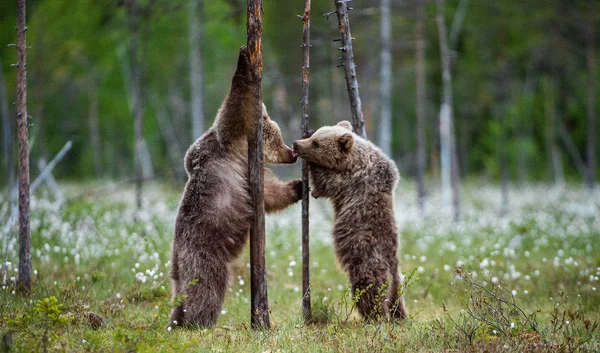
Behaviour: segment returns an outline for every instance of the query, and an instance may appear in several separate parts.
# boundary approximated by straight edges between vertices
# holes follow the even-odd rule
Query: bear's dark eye
[[[320,147],[319,146],[319,143],[316,141],[312,141],[312,146],[316,148]]]

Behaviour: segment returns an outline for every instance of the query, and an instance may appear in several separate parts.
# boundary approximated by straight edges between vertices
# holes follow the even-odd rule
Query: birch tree
[[[201,4],[201,0],[189,0],[188,19],[189,64],[190,70],[192,131],[192,142],[202,135],[205,129],[204,105],[203,94],[203,86],[204,82],[202,66],[202,52],[201,48],[202,32],[202,27],[199,19]]]
[[[417,150],[417,172],[416,177],[418,197],[418,203],[421,210],[423,211],[426,194],[424,179],[426,160],[425,127],[426,123],[426,97],[425,84],[426,80],[425,73],[425,32],[424,9],[424,0],[417,0],[415,33],[416,41],[416,99],[416,128]]]
[[[440,112],[440,144],[441,166],[442,195],[444,207],[449,207],[452,202],[454,209],[454,215],[457,220],[460,216],[460,201],[458,191],[458,170],[458,164],[456,161],[456,153],[453,128],[452,82],[451,67],[451,56],[448,44],[448,36],[444,16],[444,0],[436,0],[437,10],[436,22],[437,20],[442,72],[442,100]]]
[[[390,0],[380,0],[380,31],[381,41],[380,60],[381,64],[380,71],[380,86],[381,114],[379,128],[379,145],[381,149],[386,155],[391,156],[392,132],[391,92],[392,88],[392,70],[390,46],[391,46]]]

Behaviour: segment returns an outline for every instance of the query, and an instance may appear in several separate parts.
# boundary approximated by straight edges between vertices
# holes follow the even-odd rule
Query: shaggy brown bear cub
[[[331,200],[335,214],[333,234],[334,246],[338,259],[349,275],[353,295],[360,295],[357,304],[361,316],[367,320],[377,320],[389,316],[400,319],[405,318],[406,313],[403,301],[399,294],[400,279],[398,265],[398,235],[394,215],[394,191],[399,177],[395,164],[370,142],[353,133],[349,122],[344,121],[334,126],[321,127],[311,137],[293,142],[294,153],[308,162],[313,189],[312,193],[313,197],[325,197]]]
[[[247,241],[252,212],[248,187],[247,136],[252,130],[252,120],[259,113],[256,109],[259,97],[250,70],[247,47],[243,46],[240,50],[236,71],[233,77],[230,90],[219,110],[213,126],[189,148],[185,157],[185,166],[189,177],[180,202],[172,247],[172,263],[173,299],[179,301],[171,314],[169,325],[195,325],[201,327],[209,327],[215,324],[220,313],[229,281],[229,264],[239,255]],[[266,213],[284,209],[301,199],[302,185],[300,180],[281,181],[269,170],[265,169],[264,196]],[[296,158],[291,149],[284,143],[278,126],[269,117],[263,104],[264,144],[265,163],[294,163]]]

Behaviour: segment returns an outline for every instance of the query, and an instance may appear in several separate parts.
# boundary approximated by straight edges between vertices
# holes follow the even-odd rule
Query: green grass
[[[414,274],[404,295],[410,317],[401,323],[364,324],[352,309],[347,276],[340,268],[331,249],[332,212],[326,201],[311,201],[311,278],[313,311],[321,318],[317,324],[303,324],[301,304],[300,206],[267,218],[267,245],[268,289],[272,328],[263,332],[250,329],[248,250],[232,267],[232,284],[216,328],[205,330],[167,329],[170,305],[169,267],[170,246],[180,190],[160,185],[146,187],[144,211],[135,213],[132,190],[107,188],[91,196],[77,197],[98,185],[68,185],[67,194],[74,199],[59,210],[46,196],[32,202],[32,259],[35,272],[33,291],[28,297],[15,292],[17,245],[15,228],[9,243],[9,265],[2,263],[0,278],[7,272],[7,286],[0,290],[0,331],[4,337],[2,349],[14,352],[42,351],[45,339],[48,351],[132,352],[198,352],[370,352],[487,351],[518,352],[577,351],[596,352],[600,350],[597,325],[600,320],[600,223],[600,197],[578,189],[555,190],[533,185],[511,192],[511,211],[501,217],[499,190],[472,185],[464,189],[464,216],[461,224],[453,224],[451,215],[440,209],[440,196],[433,191],[424,217],[413,202],[415,192],[407,183],[399,187],[396,209],[400,230],[402,271]],[[473,319],[469,314],[485,314],[495,323],[507,319],[506,335],[491,325]],[[8,203],[0,198],[0,220],[7,220]],[[530,318],[535,313],[536,331],[530,328],[517,308]],[[104,324],[96,329],[89,312],[101,315]],[[497,296],[490,296],[470,284],[482,286]],[[502,306],[502,298],[515,301],[513,306]],[[488,305],[486,311],[469,304]],[[454,268],[464,269],[460,278]]]

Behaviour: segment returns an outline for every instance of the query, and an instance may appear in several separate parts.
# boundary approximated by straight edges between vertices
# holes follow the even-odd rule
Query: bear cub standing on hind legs
[[[387,317],[403,319],[407,316],[403,301],[399,294],[400,279],[398,265],[398,235],[394,214],[394,191],[399,177],[396,165],[373,144],[353,133],[349,122],[343,121],[334,126],[321,127],[309,137],[293,143],[294,152],[308,163],[313,188],[312,197],[328,197],[333,205],[335,216],[333,235],[334,246],[338,260],[349,275],[353,297],[359,290],[358,311],[365,320],[374,321]]]
[[[172,311],[169,325],[209,327],[215,324],[220,313],[229,281],[229,264],[239,255],[247,241],[252,214],[248,183],[247,137],[253,130],[252,120],[260,113],[256,108],[259,97],[251,71],[247,49],[244,45],[240,50],[236,71],[232,80],[231,88],[220,108],[213,126],[189,148],[185,157],[185,166],[189,177],[180,202],[172,247],[172,261],[173,300],[181,300]],[[269,170],[265,168],[264,185],[264,199],[266,212],[280,211],[300,200],[302,195],[302,185],[301,180],[281,181]],[[266,163],[290,164],[296,162],[296,156],[283,141],[278,125],[270,119],[263,104],[263,142],[264,158]]]

